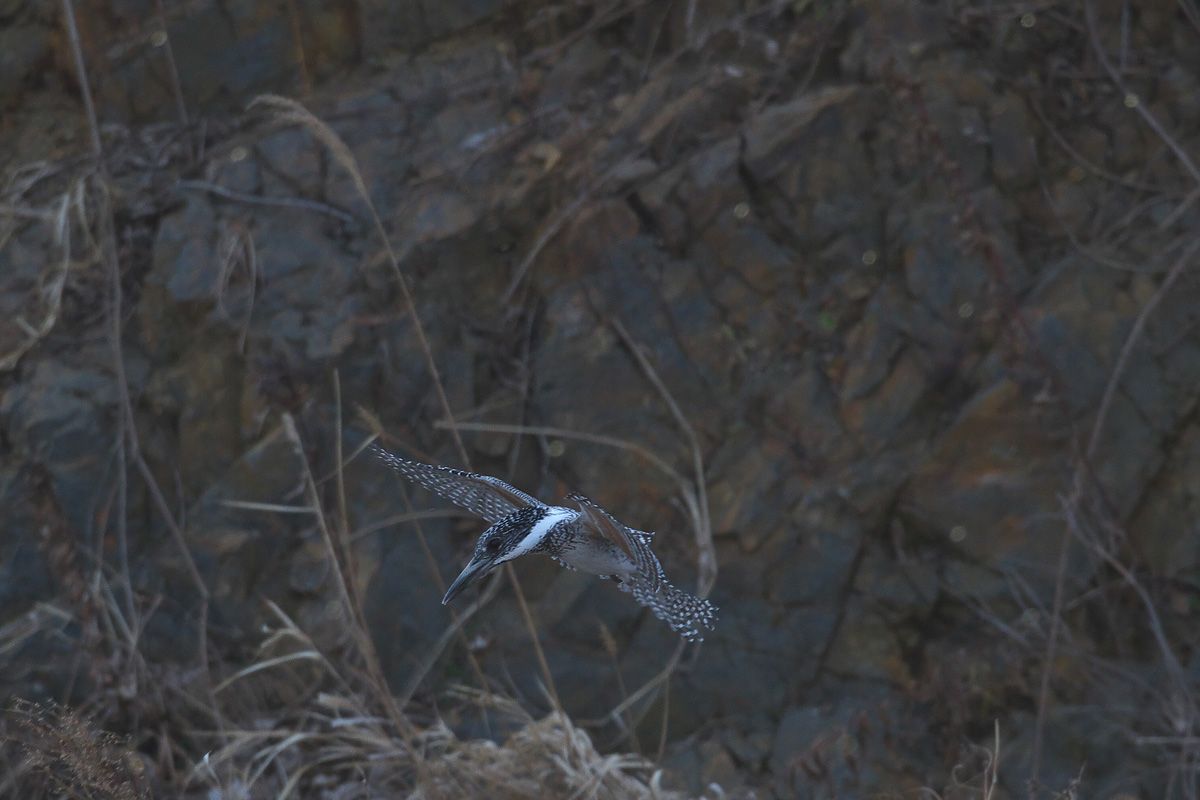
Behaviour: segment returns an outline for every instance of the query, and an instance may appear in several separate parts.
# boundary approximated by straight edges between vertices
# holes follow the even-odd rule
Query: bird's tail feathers
[[[659,585],[652,590],[647,591],[648,587],[629,586],[628,588],[638,601],[647,607],[658,617],[684,638],[690,641],[703,641],[705,632],[713,630],[716,620],[716,607],[710,602],[687,593],[663,580]]]

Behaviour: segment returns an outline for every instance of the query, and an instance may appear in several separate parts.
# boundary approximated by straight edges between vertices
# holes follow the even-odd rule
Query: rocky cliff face
[[[13,625],[41,601],[72,611],[55,542],[70,543],[82,573],[125,562],[148,623],[140,644],[153,664],[192,659],[198,593],[156,501],[120,443],[127,419],[110,336],[115,295],[95,238],[111,204],[119,265],[121,363],[140,447],[211,596],[212,659],[237,666],[276,602],[324,648],[337,649],[346,631],[329,563],[311,518],[268,508],[299,503],[300,457],[280,432],[283,413],[294,415],[319,480],[334,470],[336,370],[348,452],[365,437],[355,407],[381,419],[393,448],[462,467],[417,336],[353,178],[310,132],[243,105],[262,91],[299,95],[348,145],[395,250],[473,466],[550,500],[581,490],[633,527],[651,531],[668,571],[690,589],[705,555],[715,556],[718,630],[630,715],[608,713],[663,668],[677,644],[667,628],[608,584],[531,559],[517,567],[561,701],[575,719],[600,719],[599,742],[655,741],[666,714],[674,773],[695,794],[712,781],[785,797],[850,796],[940,783],[1001,725],[1002,777],[1015,797],[1033,770],[1045,787],[1066,788],[1084,762],[1088,795],[1162,795],[1179,748],[1195,747],[1200,548],[1196,527],[1200,343],[1195,330],[1200,32],[1187,2],[1005,8],[962,2],[712,2],[611,4],[258,2],[90,4],[78,11],[112,184],[107,196],[95,192],[68,42],[53,12],[0,1],[0,102],[7,192],[0,205],[2,400],[0,621]],[[429,703],[465,669],[466,651],[455,644],[427,675],[421,666],[452,619],[438,600],[483,526],[448,514],[419,521],[426,542],[389,518],[408,512],[393,474],[362,456],[346,467],[347,511],[366,616],[389,681]],[[515,596],[505,590],[467,623],[467,642],[487,676],[534,708],[544,705],[538,664]],[[6,692],[87,694],[68,658],[74,639],[60,630],[0,650]],[[681,500],[680,483],[706,502],[712,543]],[[414,509],[442,508],[432,497],[413,494]]]

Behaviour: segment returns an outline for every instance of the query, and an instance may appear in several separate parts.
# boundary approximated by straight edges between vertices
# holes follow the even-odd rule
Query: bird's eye
[[[489,539],[485,544],[485,549],[490,553],[495,553],[500,549],[502,542],[497,538]]]

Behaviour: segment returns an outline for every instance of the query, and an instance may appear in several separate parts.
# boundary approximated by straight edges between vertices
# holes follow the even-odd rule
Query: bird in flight
[[[450,586],[442,602],[446,604],[466,588],[503,563],[531,553],[546,554],[568,569],[576,569],[610,579],[688,641],[702,641],[704,632],[713,629],[716,609],[710,602],[681,591],[668,582],[661,565],[649,546],[653,534],[628,528],[585,497],[574,493],[565,496],[579,509],[548,505],[494,477],[401,459],[376,445],[372,448],[379,457],[406,478],[493,524],[479,538],[470,561]]]

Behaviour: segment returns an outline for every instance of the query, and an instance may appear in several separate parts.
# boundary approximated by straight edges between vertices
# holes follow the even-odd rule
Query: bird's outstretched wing
[[[566,495],[564,499],[570,500],[576,503],[589,518],[594,514],[607,519],[619,531],[623,531],[624,535],[634,540],[641,540],[648,544],[652,539],[654,532],[646,532],[631,528],[618,521],[609,513],[585,496],[575,491]]]
[[[634,551],[634,544],[631,536],[632,532],[601,508],[584,496],[577,493],[566,494],[565,499],[575,502],[581,510],[581,517],[576,521],[624,552],[634,563],[640,565]]]
[[[405,477],[444,498],[492,523],[496,523],[516,511],[529,506],[545,507],[540,501],[496,478],[445,467],[429,465],[400,458],[375,444],[371,449],[384,461]]]
[[[618,583],[619,588],[631,594],[636,601],[650,610],[684,638],[690,641],[703,641],[705,632],[714,630],[717,609],[710,601],[696,597],[677,588],[669,583],[659,565],[654,578],[640,573]],[[648,556],[658,564],[657,559],[651,552]]]
[[[706,630],[712,630],[716,620],[716,608],[707,600],[696,597],[676,588],[667,579],[660,562],[649,547],[651,534],[628,528],[583,495],[573,493],[566,496],[580,506],[582,514],[580,521],[620,548],[630,557],[636,567],[634,572],[617,580],[618,586],[668,624],[679,634],[690,641],[702,641]]]

